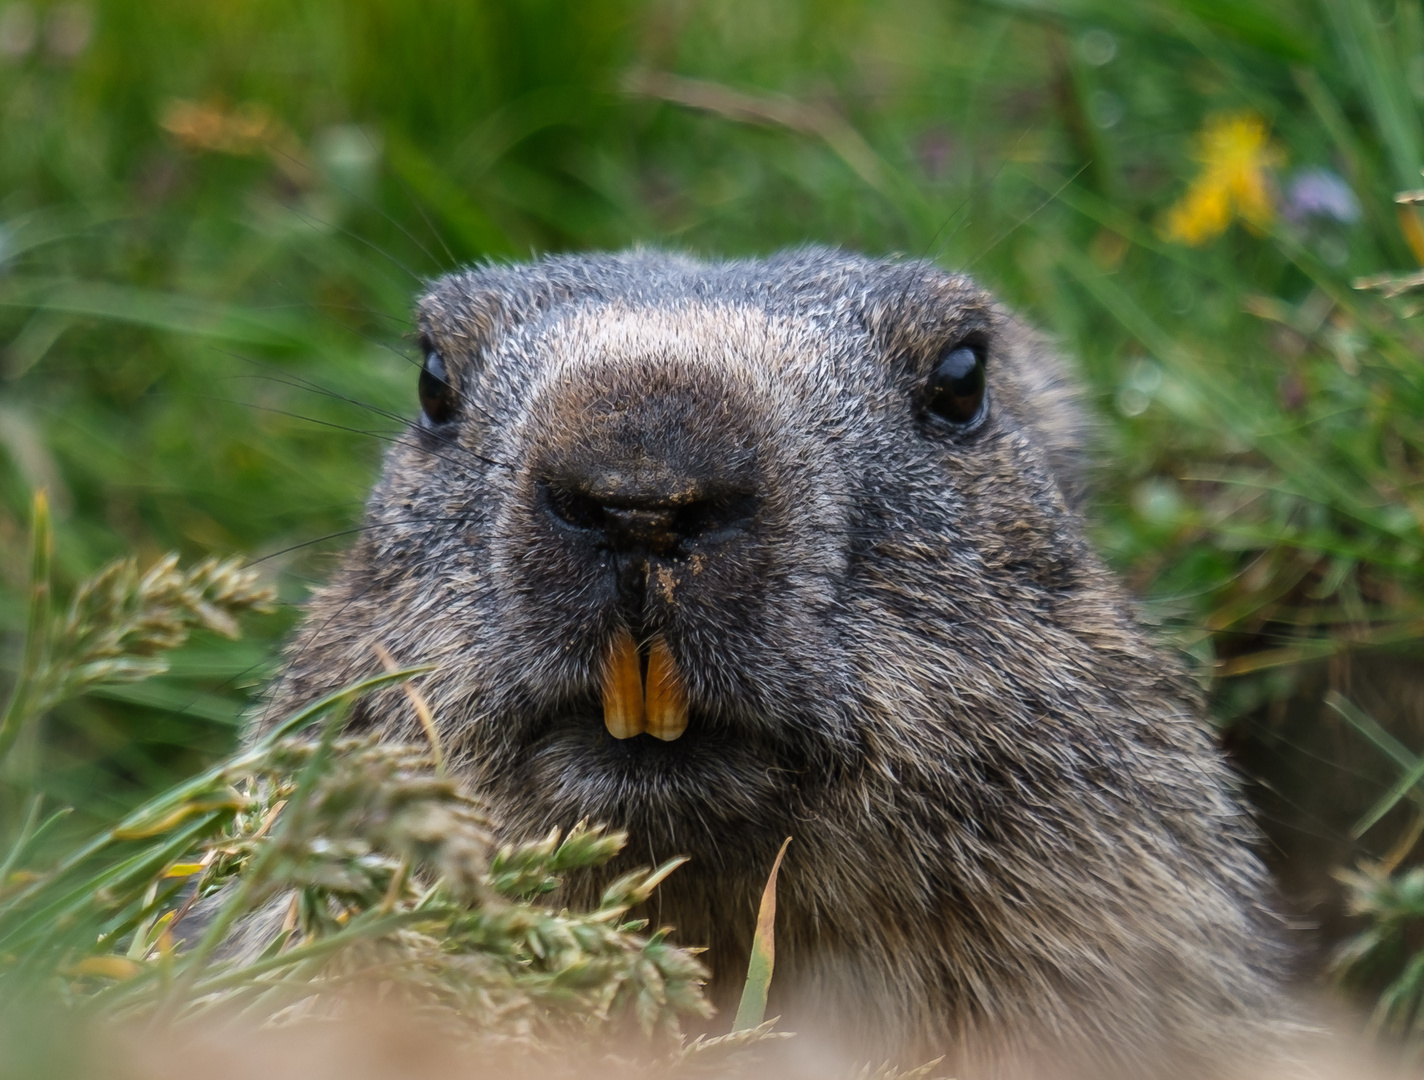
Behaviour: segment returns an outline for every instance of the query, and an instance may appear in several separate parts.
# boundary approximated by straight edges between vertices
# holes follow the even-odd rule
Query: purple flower
[[[1323,168],[1308,168],[1296,172],[1291,180],[1282,211],[1285,217],[1292,221],[1301,222],[1310,217],[1328,217],[1344,224],[1351,224],[1359,220],[1362,212],[1359,201],[1345,180],[1333,171]]]

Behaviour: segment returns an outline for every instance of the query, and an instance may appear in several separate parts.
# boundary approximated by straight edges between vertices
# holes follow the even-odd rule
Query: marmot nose
[[[643,551],[665,557],[686,553],[693,547],[724,540],[746,530],[754,519],[758,500],[752,493],[719,487],[692,485],[673,492],[631,488],[621,485],[566,479],[547,481],[543,486],[544,503],[548,512],[565,526],[580,530],[599,546],[621,553]]]

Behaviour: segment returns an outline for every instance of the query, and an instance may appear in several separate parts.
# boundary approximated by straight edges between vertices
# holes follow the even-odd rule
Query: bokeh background
[[[8,763],[86,822],[101,821],[229,748],[304,594],[348,540],[384,448],[416,408],[410,303],[427,279],[472,261],[641,244],[739,256],[810,241],[919,257],[971,272],[1052,334],[1079,366],[1099,421],[1091,527],[1102,552],[1131,581],[1159,635],[1189,657],[1254,801],[1293,917],[1312,930],[1317,967],[1349,933],[1371,933],[1350,972],[1363,991],[1422,985],[1416,949],[1424,897],[1417,842],[1424,827],[1424,498],[1424,224],[1408,192],[1424,186],[1424,13],[1418,0],[582,0],[324,0],[0,2],[0,692],[19,663],[31,493],[45,487],[55,508],[60,592],[114,556],[245,554],[281,589],[282,611],[249,623],[242,642],[202,637],[177,655],[169,675],[64,705]]]

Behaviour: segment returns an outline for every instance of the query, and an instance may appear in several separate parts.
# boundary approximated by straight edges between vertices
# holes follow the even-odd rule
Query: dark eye
[[[423,366],[418,380],[418,394],[421,407],[427,420],[432,424],[438,425],[447,423],[455,416],[459,401],[458,394],[448,382],[445,362],[439,353],[432,349],[427,349]]]
[[[932,412],[956,425],[967,425],[980,417],[985,397],[985,358],[982,346],[961,344],[952,348],[943,355],[930,377],[927,407]]]

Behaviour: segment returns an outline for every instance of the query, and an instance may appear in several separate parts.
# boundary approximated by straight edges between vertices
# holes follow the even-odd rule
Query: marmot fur
[[[780,878],[773,1006],[789,1030],[816,1030],[867,1057],[949,1055],[966,1072],[1080,1053],[1199,1075],[1238,1063],[1288,1025],[1280,1002],[1283,954],[1252,827],[1182,667],[1143,634],[1122,587],[1088,546],[1079,513],[1083,421],[1073,384],[1045,342],[968,279],[922,263],[807,249],[747,261],[705,262],[659,253],[556,257],[453,274],[435,283],[419,305],[422,415],[388,455],[357,543],[311,603],[268,717],[380,670],[375,644],[403,663],[439,665],[420,680],[447,752],[513,837],[593,819],[631,834],[619,871],[685,852],[693,858],[661,888],[649,917],[708,949],[714,1001],[734,1004],[743,977],[757,901],[780,841],[793,837]],[[352,726],[420,739],[416,716],[399,689],[363,701]]]

